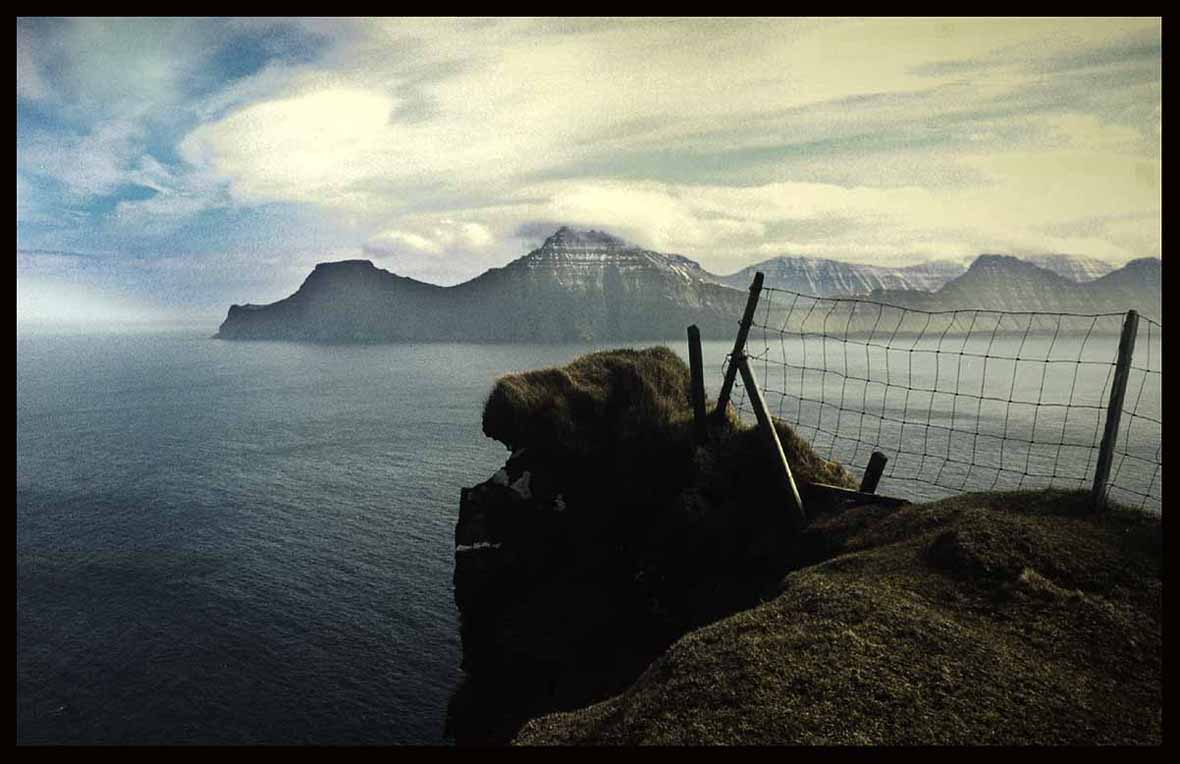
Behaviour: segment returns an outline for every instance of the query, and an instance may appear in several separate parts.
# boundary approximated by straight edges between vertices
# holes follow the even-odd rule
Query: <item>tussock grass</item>
[[[497,381],[485,404],[482,421],[484,433],[513,449],[520,447],[538,448],[559,456],[589,456],[630,435],[643,432],[674,433],[678,441],[685,435],[691,413],[688,407],[690,376],[687,366],[667,347],[655,347],[642,350],[624,349],[598,352],[582,356],[563,368],[551,368],[504,376]]]
[[[863,506],[821,520],[808,531],[823,534],[843,545],[842,554],[786,575],[772,600],[683,636],[622,695],[578,711],[544,716],[524,726],[517,743],[608,744],[1159,744],[1162,740],[1162,526],[1158,516],[1117,510],[1097,515],[1085,511],[1085,494],[1045,491],[975,494],[893,510]]]
[[[660,346],[641,350],[627,349],[603,351],[582,356],[563,368],[551,368],[504,376],[497,380],[485,404],[482,421],[483,432],[512,449],[526,448],[544,453],[550,462],[571,470],[609,470],[617,480],[646,469],[645,484],[667,476],[677,489],[699,472],[702,464],[731,473],[746,472],[752,463],[761,476],[746,475],[756,482],[772,479],[773,461],[756,429],[739,422],[732,414],[722,421],[710,454],[694,453],[689,367],[670,349]],[[856,487],[857,482],[839,463],[823,459],[785,422],[775,421],[779,436],[796,480]]]

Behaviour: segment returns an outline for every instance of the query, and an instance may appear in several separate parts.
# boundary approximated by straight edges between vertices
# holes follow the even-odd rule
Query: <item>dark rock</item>
[[[517,449],[502,470],[485,482],[462,492],[456,535],[455,597],[459,608],[466,680],[452,699],[448,729],[460,744],[504,743],[527,718],[555,710],[575,708],[620,691],[684,631],[751,605],[773,588],[812,540],[795,532],[781,503],[773,502],[774,467],[758,434],[730,423],[713,447],[695,448],[692,441],[687,368],[670,350],[656,348],[590,354],[565,367],[509,376],[497,382],[485,409],[484,430]],[[851,485],[854,480],[836,465],[820,459],[783,424],[783,443],[798,466],[798,478]]]

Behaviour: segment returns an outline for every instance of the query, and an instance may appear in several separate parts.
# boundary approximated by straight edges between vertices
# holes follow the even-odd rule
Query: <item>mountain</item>
[[[731,339],[747,298],[745,291],[714,283],[695,261],[639,248],[609,234],[563,227],[530,254],[454,287],[439,287],[389,273],[362,259],[318,264],[296,293],[271,305],[232,305],[217,335],[221,339],[277,339],[345,342],[354,341],[588,341],[682,338],[688,325],[696,323],[705,337]]]
[[[1134,309],[1159,321],[1162,307],[1162,261],[1153,257],[1130,261],[1121,268],[1088,282],[1079,283],[1058,273],[1012,256],[1002,255],[980,255],[964,274],[932,293],[909,290],[876,290],[869,295],[869,299],[899,306],[931,311],[977,308],[990,310],[1091,313],[1119,312]]]
[[[697,324],[705,338],[731,339],[755,270],[763,270],[766,285],[817,296],[862,295],[870,300],[927,311],[970,309],[1088,313],[1120,312],[1133,308],[1159,321],[1162,304],[1162,261],[1145,257],[1090,279],[1109,265],[1094,259],[1054,254],[1032,259],[1052,267],[1006,255],[981,255],[967,268],[950,260],[894,269],[799,257],[778,257],[723,278],[709,273],[689,258],[642,249],[604,232],[563,227],[530,254],[454,287],[440,287],[390,273],[363,259],[318,264],[296,293],[271,305],[233,305],[216,336],[226,339],[277,339],[340,342],[363,341],[624,341],[681,338],[688,324]],[[806,320],[856,330],[876,325],[881,310],[859,303],[852,317],[819,311]]]
[[[756,271],[763,272],[765,286],[822,297],[831,296],[864,295],[878,289],[899,290],[934,291],[967,270],[964,264],[948,260],[938,260],[918,265],[895,268],[842,262],[828,259],[792,256],[781,256],[752,265],[732,275],[714,277],[721,283],[743,288],[749,287]]]
[[[1162,319],[1162,261],[1158,258],[1140,258],[1128,262],[1123,267],[1113,271],[1085,285],[1091,291],[1109,303],[1116,310],[1135,308],[1157,320]]]
[[[1105,261],[1094,258],[1082,256],[1057,254],[1029,256],[1023,259],[1045,269],[1050,270],[1073,281],[1081,283],[1095,280],[1115,270],[1115,266]]]
[[[937,260],[913,266],[894,267],[849,263],[828,259],[793,256],[780,256],[753,265],[731,275],[713,277],[717,282],[743,288],[748,287],[756,271],[763,271],[766,285],[784,290],[823,297],[865,295],[877,290],[897,290],[935,292],[953,279],[964,274],[968,268],[967,263],[953,260]],[[1059,254],[1026,256],[1025,261],[1079,283],[1092,281],[1114,271],[1114,266],[1097,258]]]

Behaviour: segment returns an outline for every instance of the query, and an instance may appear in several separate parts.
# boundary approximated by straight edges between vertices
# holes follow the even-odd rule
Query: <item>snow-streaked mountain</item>
[[[1079,283],[1092,281],[1108,274],[1115,270],[1115,266],[1103,260],[1091,257],[1061,254],[1049,254],[1047,255],[1026,256],[1022,259]]]
[[[843,262],[829,259],[795,256],[780,256],[745,268],[732,275],[716,277],[719,282],[740,287],[748,287],[756,271],[764,272],[766,285],[790,291],[819,296],[845,296],[866,295],[876,290],[901,290],[925,292],[936,292],[953,279],[964,274],[973,260],[958,260],[942,259],[911,266],[893,267]],[[1097,258],[1059,254],[1023,257],[1025,261],[1079,283],[1092,281],[1115,270],[1114,266]]]
[[[764,272],[764,285],[817,296],[864,295],[878,289],[901,289],[933,292],[967,270],[967,264],[950,260],[938,260],[912,266],[892,267],[850,263],[827,259],[796,256],[780,256],[745,268],[732,275],[717,277],[720,282],[734,286],[748,287],[756,271]]]
[[[672,274],[685,281],[707,281],[707,277],[696,262],[679,255],[668,255],[636,247],[613,235],[595,230],[582,231],[563,226],[545,241],[541,247],[507,266],[513,269],[542,272],[553,278],[556,283],[569,287],[582,286],[601,279],[607,268],[617,268],[621,274],[643,272]]]
[[[606,233],[560,228],[537,249],[503,267],[492,269],[465,283],[448,288],[426,284],[378,269],[366,260],[319,264],[296,293],[269,306],[232,306],[217,336],[228,339],[278,339],[331,341],[615,341],[683,338],[687,326],[696,323],[705,337],[731,338],[747,297],[744,291],[716,283],[690,259],[642,249]]]

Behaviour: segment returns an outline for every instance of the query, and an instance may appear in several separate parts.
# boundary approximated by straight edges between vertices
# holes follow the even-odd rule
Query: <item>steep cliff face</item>
[[[267,306],[232,306],[217,336],[224,339],[287,339],[321,341],[587,341],[679,338],[687,325],[697,323],[704,337],[729,338],[744,305],[746,293],[711,282],[694,261],[637,248],[605,233],[561,228],[534,252],[458,286],[443,288],[380,270],[366,260],[320,264],[293,296]]]
[[[666,347],[641,351],[613,351],[586,356],[567,367],[510,376],[499,381],[487,400],[483,431],[514,449],[505,467],[483,483],[463,491],[456,531],[455,598],[460,611],[466,681],[456,693],[449,714],[450,731],[460,744],[506,742],[525,719],[550,711],[578,707],[621,691],[674,639],[689,629],[755,603],[769,581],[776,580],[803,539],[795,534],[763,445],[756,432],[728,426],[715,448],[697,448],[691,438],[687,367]],[[852,485],[853,480],[837,465],[821,460],[783,426],[780,433],[795,465],[797,479]]]

